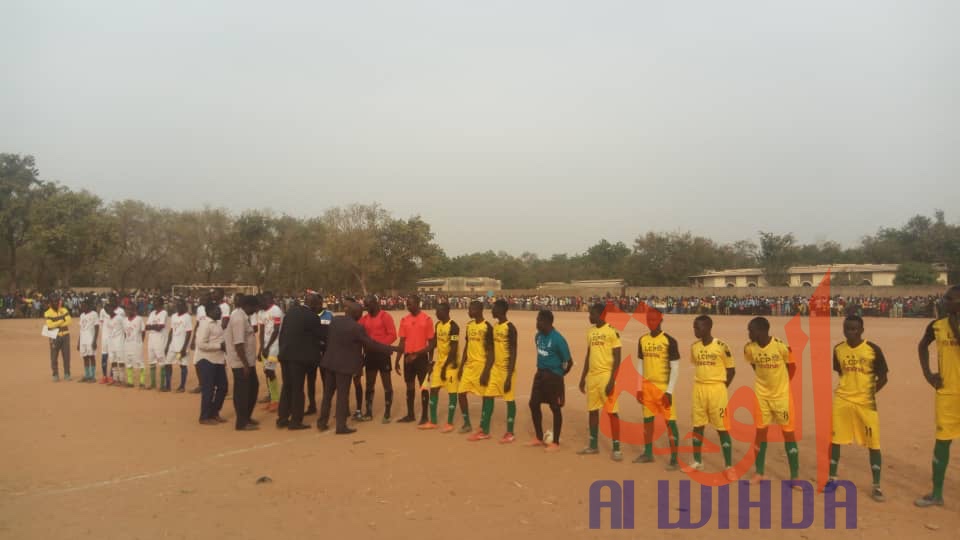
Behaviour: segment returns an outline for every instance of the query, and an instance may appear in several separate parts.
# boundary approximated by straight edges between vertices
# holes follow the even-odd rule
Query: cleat
[[[447,423],[441,428],[440,433],[449,433],[453,432],[455,428],[452,424]]]
[[[65,381],[69,381],[71,380],[71,376],[68,372],[67,374],[65,374],[64,379]]]
[[[391,423],[391,419],[390,416],[384,416],[381,421],[382,424],[389,424]]]
[[[737,481],[739,477],[735,469],[731,467],[726,468],[723,473],[723,474],[726,479],[731,482]]]
[[[598,454],[599,452],[598,448],[586,447],[576,452],[577,455],[591,455]]]
[[[932,494],[928,494],[914,501],[915,506],[922,508],[934,506],[943,506],[944,502],[943,498],[934,498]]]
[[[880,487],[878,486],[874,486],[871,493],[871,498],[875,501],[880,503],[885,502],[885,497]]]
[[[437,428],[438,426],[435,424],[428,422],[426,423],[420,424],[418,425],[418,429],[423,430],[432,430]]]
[[[538,439],[534,439],[524,444],[524,446],[529,447],[546,447],[547,445],[542,440]]]
[[[53,375],[52,378],[52,382],[56,382],[55,383],[60,381],[60,377],[57,375]]]
[[[633,460],[633,463],[643,464],[647,463],[651,463],[655,461],[654,457],[645,453],[643,453]]]
[[[473,442],[489,439],[490,435],[485,433],[479,429],[467,438],[468,441]]]
[[[469,424],[465,424],[460,428],[459,433],[464,434],[472,432],[472,426]]]
[[[99,384],[108,384],[108,380],[107,377],[104,377],[100,379]]]
[[[367,412],[359,418],[359,420],[365,422],[372,421],[373,417],[371,413]]]
[[[621,462],[623,460],[623,456],[622,451],[618,450],[614,450],[612,453],[611,457],[613,461],[617,462]]]
[[[681,467],[681,470],[686,473],[698,471],[703,471],[704,467],[701,462],[694,461],[688,465]]]
[[[355,421],[363,421],[363,415],[361,411],[357,411],[351,415],[351,418]]]
[[[507,444],[512,443],[515,441],[515,437],[513,433],[506,433],[499,441],[500,444]]]
[[[837,478],[830,478],[823,488],[823,493],[831,492],[835,492],[837,488]]]
[[[557,452],[561,449],[560,448],[559,444],[555,443],[549,443],[544,449],[544,451],[548,453],[553,453]]]

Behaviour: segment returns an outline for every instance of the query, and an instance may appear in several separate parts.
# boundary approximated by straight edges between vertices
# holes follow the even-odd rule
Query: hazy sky
[[[421,213],[449,254],[488,249],[538,253],[579,252],[600,238],[628,242],[646,230],[690,230],[725,242],[755,236],[757,231],[794,232],[802,242],[829,239],[850,243],[884,225],[899,225],[912,215],[944,208],[950,221],[960,221],[960,13],[960,2],[915,0],[810,1],[568,2],[555,0],[489,1],[188,2],[0,0],[0,152],[30,153],[37,158],[42,177],[93,191],[108,200],[138,198],[164,207],[195,208],[209,204],[234,210],[264,208],[300,216],[315,215],[331,205],[378,201],[399,217]]]

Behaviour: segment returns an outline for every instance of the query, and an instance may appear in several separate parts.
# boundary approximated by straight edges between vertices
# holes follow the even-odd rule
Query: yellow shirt
[[[669,361],[680,359],[678,343],[674,338],[662,331],[658,336],[654,337],[649,333],[640,338],[638,346],[638,356],[642,363],[643,375],[646,380],[659,384],[667,384],[669,380],[670,368]]]
[[[791,350],[785,343],[776,338],[772,338],[765,348],[754,342],[750,342],[744,346],[744,359],[755,368],[755,392],[758,398],[770,400],[783,399],[789,397],[790,387],[787,365],[794,363]]]
[[[728,345],[714,337],[709,345],[704,345],[702,340],[697,340],[691,347],[691,357],[695,367],[695,383],[706,384],[726,384],[727,378],[726,369],[735,367],[734,359]]]
[[[437,346],[434,361],[440,363],[441,365],[447,361],[449,355],[453,345],[458,342],[459,328],[456,322],[450,320],[445,323],[440,321],[436,322],[435,333]],[[453,367],[457,366],[458,358],[453,358]]]
[[[493,330],[494,352],[494,367],[505,370],[509,368],[509,364],[511,351],[516,350],[517,344],[517,334],[516,327],[509,321],[502,322],[495,325]]]
[[[59,329],[59,336],[64,336],[69,335],[69,327],[71,320],[68,309],[62,307],[58,309],[51,308],[46,309],[45,316],[46,324],[48,329]],[[52,320],[61,316],[65,318],[58,320]]]
[[[845,341],[835,346],[833,358],[833,369],[840,374],[840,380],[835,392],[835,397],[843,399],[852,403],[864,405],[875,408],[876,381],[879,376],[888,373],[888,368],[883,353],[875,344],[865,341],[855,347],[850,347]]]
[[[478,362],[482,365],[486,363],[487,357],[487,350],[493,349],[493,330],[491,325],[486,320],[478,323],[472,319],[468,324],[466,329],[467,347],[467,363]]]
[[[589,348],[589,375],[606,375],[610,374],[613,368],[614,360],[614,350],[622,347],[621,343],[619,333],[608,324],[604,323],[600,328],[593,324],[587,332],[587,341]]]
[[[930,323],[927,328],[925,336],[929,339],[935,340],[938,356],[938,371],[942,378],[943,387],[936,392],[943,394],[960,394],[960,343],[950,326],[948,317],[944,317]]]

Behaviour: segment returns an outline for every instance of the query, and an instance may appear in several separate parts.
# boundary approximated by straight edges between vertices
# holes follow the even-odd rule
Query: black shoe
[[[251,425],[255,426],[259,426],[259,421],[255,420],[251,418],[251,419],[248,420],[248,424]]]
[[[360,420],[365,422],[368,421],[372,421],[373,417],[371,412],[367,412],[367,413],[363,415],[360,419]]]
[[[355,433],[357,429],[347,427],[342,429],[337,429],[335,433],[339,435],[347,435]]]
[[[423,425],[428,423],[428,419],[425,417],[419,421],[418,425]]]
[[[200,394],[202,391],[201,386],[200,388],[199,386],[194,388],[189,392],[192,394]]]
[[[317,414],[317,408],[314,406],[309,406],[305,412],[304,411],[304,416],[309,416]]]
[[[276,424],[277,428],[285,428],[289,427],[291,421],[287,420],[277,419]]]
[[[402,423],[408,423],[413,422],[417,419],[414,416],[408,415],[397,420],[397,422]]]
[[[308,425],[301,423],[297,424],[291,424],[286,428],[289,430],[302,430],[309,429],[310,425],[309,427]]]
[[[248,431],[259,430],[259,426],[251,424],[248,424],[244,426],[239,428],[236,428],[236,430],[241,431]]]
[[[329,426],[326,424],[322,424],[318,422],[317,425],[318,430],[322,432],[328,431],[329,430]]]
[[[351,417],[354,421],[363,421],[363,414],[359,410],[352,414]]]

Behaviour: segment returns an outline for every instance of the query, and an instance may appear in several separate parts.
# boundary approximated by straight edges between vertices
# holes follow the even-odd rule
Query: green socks
[[[455,392],[448,395],[449,402],[448,403],[448,407],[447,424],[452,424],[454,420],[458,396]]]
[[[694,436],[693,440],[694,454],[694,461],[698,463],[702,463],[702,452],[701,452],[703,441],[703,437],[705,429],[701,427],[702,428],[694,428]]]
[[[613,447],[613,451],[620,451],[620,441],[618,440],[613,440],[612,443]]]
[[[785,449],[787,453],[790,471],[790,476],[791,480],[797,479],[799,475],[799,453],[798,444],[795,442],[785,442]]]
[[[675,465],[678,461],[677,451],[679,438],[679,432],[677,422],[672,420],[668,422],[668,428],[672,436],[672,441],[670,442],[671,452],[671,459],[670,463]]]
[[[509,401],[506,403],[507,415],[507,433],[513,434],[514,430],[514,426],[516,414],[516,405],[515,401]]]
[[[841,450],[840,445],[836,444],[832,444],[830,451],[830,465],[829,474],[830,478],[837,478],[837,473]]]
[[[275,377],[271,379],[268,378],[267,385],[270,398],[272,403],[279,403],[280,395],[279,380]]]
[[[157,367],[155,366],[151,366],[150,369],[150,388],[154,388],[156,387],[156,383]]]
[[[645,435],[644,454],[652,457],[653,453],[653,444],[652,437],[654,417],[644,417],[643,421],[645,429]]]
[[[494,405],[494,399],[491,397],[484,397],[482,401],[481,419],[480,426],[483,433],[488,434],[490,433],[490,426]]]
[[[438,419],[437,410],[439,395],[431,391],[429,399],[429,410],[430,422],[433,424],[438,424]]]
[[[725,466],[729,468],[732,463],[732,442],[731,437],[727,431],[720,431],[719,434]]]
[[[166,387],[167,371],[165,366],[161,366],[160,369],[160,388],[162,389]]]
[[[140,368],[139,372],[139,379],[140,385],[141,387],[145,386],[146,380],[146,370],[142,368]]]
[[[128,366],[125,370],[126,374],[126,383],[130,385],[134,384],[133,368]]]
[[[933,498],[938,499],[942,498],[943,487],[946,471],[949,461],[949,454],[951,441],[937,440],[935,444],[933,463]]]
[[[881,452],[878,448],[877,450],[873,449],[869,450],[870,462],[873,479],[873,483],[875,486],[879,486],[881,477],[881,467],[882,465]]]
[[[589,426],[589,442],[590,448],[594,449],[598,449],[598,439],[599,425],[595,426]]]
[[[766,442],[760,442],[757,446],[757,451],[755,465],[755,470],[758,475],[763,475],[765,470],[765,459],[768,443]]]

